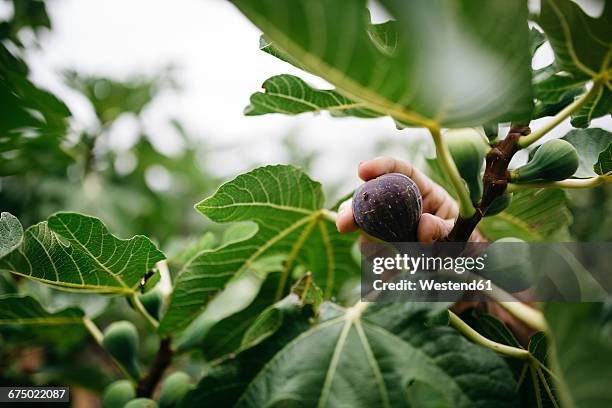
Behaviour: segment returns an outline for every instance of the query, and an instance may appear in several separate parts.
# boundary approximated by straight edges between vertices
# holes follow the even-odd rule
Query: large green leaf
[[[83,324],[83,311],[77,308],[73,307],[54,313],[50,313],[43,309],[41,305],[33,298],[28,296],[9,295],[0,297],[0,326],[11,325],[15,325],[19,326],[24,325],[79,325]]]
[[[16,248],[20,244],[23,237],[23,228],[18,219],[11,214],[3,211],[0,215],[0,259]]]
[[[138,289],[144,277],[164,256],[149,239],[143,236],[136,236],[128,240],[121,240],[112,235],[99,219],[75,213],[56,213],[46,220],[27,229],[21,245],[0,260],[0,271],[8,271],[61,289],[110,293],[133,293]]]
[[[255,262],[265,256],[282,253],[288,255],[277,291],[277,299],[286,292],[289,275],[295,266],[301,265],[313,273],[314,278],[328,295],[332,294],[346,278],[357,273],[358,269],[350,254],[355,235],[338,234],[333,221],[326,216],[326,211],[323,207],[324,197],[320,184],[311,180],[306,174],[291,166],[267,166],[258,168],[222,185],[215,194],[196,205],[196,209],[214,221],[222,223],[242,221],[254,221],[258,227],[257,233],[246,240],[230,243],[211,251],[205,251],[191,261],[178,277],[168,310],[161,323],[160,329],[163,334],[183,328],[201,312],[216,293],[223,289],[233,276],[239,276],[251,268]]]
[[[568,0],[542,0],[540,15],[535,19],[544,30],[555,54],[555,63],[560,70],[573,74],[577,78],[584,78],[589,79],[610,68],[610,54],[612,50],[612,4],[606,1],[603,13],[599,18],[589,17],[575,2]]]
[[[400,407],[425,406],[428,397],[435,396],[441,407],[515,407],[515,382],[506,363],[492,351],[470,343],[453,329],[443,326],[426,327],[424,318],[426,309],[417,310],[411,305],[395,304],[363,313],[364,303],[348,310],[328,303],[322,307],[324,316],[318,324],[296,336],[271,358],[266,361],[254,361],[253,353],[266,348],[266,342],[238,356],[235,363],[238,367],[224,384],[232,387],[232,392],[218,392],[214,401],[219,406],[257,407],[266,406],[301,406]],[[206,377],[188,399],[194,407],[206,397],[212,397],[215,385]],[[397,318],[388,319],[389,313]]]
[[[574,175],[576,177],[585,178],[597,176],[598,174],[595,170],[596,163],[602,163],[599,159],[600,155],[605,151],[612,142],[612,133],[606,130],[598,128],[592,128],[588,129],[579,129],[568,132],[563,138],[575,147],[579,155],[580,161],[580,165],[577,171]]]
[[[364,118],[377,117],[381,115],[364,107],[364,103],[357,103],[345,97],[333,90],[319,90],[312,87],[299,78],[291,75],[277,75],[266,80],[263,85],[265,93],[257,92],[250,97],[250,104],[245,110],[245,114],[249,116],[260,115],[271,113],[281,113],[291,115],[307,112],[318,112],[326,109],[336,116],[355,116]]]
[[[382,2],[397,22],[371,29],[365,0],[349,0],[339,3],[333,0],[232,0],[234,4],[263,31],[266,39],[274,44],[274,54],[299,66],[333,84],[338,93],[379,113],[389,115],[403,123],[425,126],[463,127],[493,121],[525,120],[531,113],[529,34],[526,1],[495,1],[497,2],[459,0],[451,1],[405,2],[386,0]]]
[[[514,193],[512,202],[506,210],[492,217],[485,217],[479,225],[479,229],[492,241],[506,237],[515,237],[527,241],[547,241],[564,240],[568,238],[567,226],[571,223],[572,218],[567,206],[567,194],[561,189],[541,189],[539,190],[527,190]]]
[[[612,406],[612,393],[610,387],[612,379],[612,339],[605,332],[602,327],[601,314],[602,305],[597,303],[577,303],[573,304],[561,303],[548,303],[544,310],[552,336],[554,354],[555,370],[558,380],[557,384],[559,393],[564,406],[579,408],[602,408]]]

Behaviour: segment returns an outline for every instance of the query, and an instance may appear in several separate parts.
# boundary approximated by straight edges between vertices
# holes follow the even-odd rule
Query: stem
[[[484,346],[493,350],[500,354],[505,356],[522,360],[529,360],[531,356],[530,352],[527,350],[498,343],[483,336],[458,317],[456,314],[449,310],[449,324],[456,329],[469,339],[478,344]]]
[[[171,346],[171,337],[167,337],[161,340],[159,349],[157,353],[154,361],[146,375],[138,382],[137,389],[137,396],[143,398],[151,397],[165,370],[170,366],[174,352]]]
[[[469,194],[451,155],[448,148],[444,142],[439,128],[435,127],[429,128],[436,148],[437,157],[440,163],[449,177],[458,196],[459,206],[459,213],[462,218],[470,218],[476,211],[473,205]]]
[[[559,408],[559,406],[554,395],[553,394],[543,373],[539,366],[534,365],[534,369],[538,375],[541,380],[545,390],[548,395],[548,396],[554,407],[555,408]]]
[[[590,90],[582,95],[573,102],[558,113],[546,124],[541,128],[529,135],[524,136],[520,138],[518,144],[521,148],[525,148],[538,140],[566,119],[573,113],[580,109],[599,89],[602,86],[601,82],[594,82]]]
[[[144,306],[140,301],[136,293],[131,293],[129,296],[132,303],[136,309],[145,319],[153,328],[156,332],[157,331],[159,324],[153,317],[149,315]]]
[[[89,332],[99,346],[103,349],[105,349],[103,343],[103,334],[94,322],[88,317],[84,315],[83,319],[83,323],[85,327]],[[106,353],[127,379],[129,379],[136,384],[137,379],[132,376],[123,366],[120,362],[115,359],[110,353]]]
[[[541,393],[539,385],[539,381],[535,372],[533,365],[530,365],[529,369],[531,374],[532,380],[534,387],[534,393],[536,397],[536,401],[537,405],[538,408],[543,408]]]
[[[496,301],[507,311],[514,316],[536,330],[544,332],[548,332],[548,326],[541,312],[517,300],[513,302],[505,301],[500,301]]]
[[[83,323],[85,327],[89,332],[99,346],[103,347],[103,334],[97,326],[89,317],[85,316],[84,318],[83,316]]]
[[[568,179],[561,181],[544,182],[522,183],[512,183],[508,184],[507,191],[512,192],[528,189],[541,188],[557,188],[578,189],[591,188],[604,183],[612,183],[612,175],[602,175],[585,179]]]

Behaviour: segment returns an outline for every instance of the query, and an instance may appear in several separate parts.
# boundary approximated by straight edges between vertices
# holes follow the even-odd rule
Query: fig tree
[[[177,407],[182,399],[188,391],[192,389],[191,379],[189,375],[183,372],[178,371],[169,375],[162,383],[159,398],[159,404],[160,408],[168,408]]]
[[[136,397],[136,392],[131,382],[127,380],[118,380],[107,386],[102,396],[102,404],[103,408],[108,408],[123,407],[128,402]]]
[[[461,176],[467,184],[472,202],[475,203],[479,202],[482,194],[483,184],[481,173],[488,148],[484,138],[476,129],[469,128],[463,129],[453,129],[446,132],[444,138],[453,159]]]
[[[416,241],[416,236],[418,224],[422,211],[422,199],[420,191],[412,179],[402,174],[396,173],[390,173],[368,181],[359,187],[355,192],[353,198],[353,213],[356,224],[368,234],[388,242],[403,242]]]
[[[537,149],[528,163],[510,172],[510,177],[512,182],[529,182],[538,180],[555,181],[565,180],[573,175],[579,167],[579,157],[575,148],[567,141],[560,139],[554,139],[546,142]]]
[[[138,332],[133,324],[128,321],[117,321],[108,326],[104,333],[103,341],[103,345],[107,351],[111,354],[116,361],[120,363],[133,378],[140,378],[140,370],[138,364],[139,340]]]

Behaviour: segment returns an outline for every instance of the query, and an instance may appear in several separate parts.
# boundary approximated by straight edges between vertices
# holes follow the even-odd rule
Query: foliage
[[[158,397],[161,406],[424,406],[428,407],[609,406],[610,314],[606,305],[542,305],[542,311],[514,301],[502,304],[510,315],[538,331],[524,341],[496,317],[469,311],[458,317],[447,303],[346,303],[359,276],[359,267],[354,255],[358,234],[340,234],[334,225],[339,204],[326,207],[323,186],[293,164],[261,166],[222,184],[206,170],[206,148],[196,143],[176,121],[171,124],[184,147],[175,158],[159,152],[142,127],[145,109],[162,91],[177,88],[170,68],[150,77],[136,77],[122,81],[65,71],[65,83],[84,96],[97,116],[94,126],[75,124],[67,104],[29,80],[21,31],[51,28],[44,1],[14,0],[12,18],[0,23],[0,191],[0,383],[5,384],[70,384],[138,406]],[[587,128],[593,119],[611,114],[612,6],[607,1],[601,17],[588,16],[571,0],[542,0],[540,13],[529,17],[526,1],[379,1],[391,19],[375,23],[364,0],[263,0],[232,0],[233,4],[262,31],[260,50],[331,83],[331,89],[317,89],[295,75],[274,75],[251,97],[245,115],[318,113],[361,118],[390,117],[399,128],[424,127],[431,133],[437,156],[424,162],[431,177],[457,199],[461,211],[447,240],[465,242],[477,226],[490,241],[512,237],[528,241],[609,238],[609,210],[612,134],[605,129]],[[558,141],[579,157],[571,173],[516,183],[509,162],[519,150],[528,150],[547,174],[562,158],[534,145],[567,118],[575,128]],[[134,144],[127,150],[114,150],[109,142],[116,121],[131,117],[139,124]],[[20,368],[22,350],[32,350],[49,343],[35,376]],[[555,53],[554,63],[536,71],[530,67],[534,53],[547,41]],[[478,147],[449,146],[448,134],[477,136]],[[495,200],[512,192],[512,200],[504,210],[484,219]],[[292,151],[292,162],[308,166],[314,155]],[[78,362],[66,367],[66,355],[87,355],[87,366]],[[151,183],[152,175],[163,173],[171,180],[165,187]],[[529,121],[544,117],[545,124],[531,131]],[[585,194],[566,190],[590,188]]]

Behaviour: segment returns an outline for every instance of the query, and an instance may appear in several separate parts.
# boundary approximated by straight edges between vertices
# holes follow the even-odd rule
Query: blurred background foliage
[[[177,154],[169,155],[157,150],[148,137],[140,115],[164,89],[179,90],[171,67],[151,76],[135,76],[131,79],[120,81],[109,78],[86,76],[73,71],[63,72],[66,84],[82,95],[95,113],[97,123],[93,126],[75,123],[66,105],[55,96],[30,81],[28,65],[23,59],[24,43],[20,39],[24,31],[32,34],[52,28],[45,2],[38,0],[12,0],[13,15],[0,23],[0,208],[17,216],[25,227],[45,219],[54,212],[61,210],[78,211],[100,217],[114,234],[126,238],[140,233],[156,241],[165,253],[176,258],[175,272],[193,248],[211,247],[223,240],[223,228],[208,222],[192,208],[194,204],[214,191],[222,181],[209,169],[208,158],[216,152],[208,148],[205,142],[187,133],[179,121],[170,122],[182,139],[182,148]],[[72,332],[20,327],[0,330],[0,384],[53,384],[59,380],[96,393],[120,373],[79,328]],[[81,296],[61,292],[2,274],[0,278],[0,294],[19,292],[31,294],[52,311],[77,303],[89,310],[104,323],[122,319],[138,322],[124,299],[109,299],[94,295]],[[569,194],[569,208],[574,221],[566,238],[582,241],[612,241],[612,184]],[[428,168],[420,153],[429,147],[390,140],[380,140],[372,156],[390,154]],[[316,162],[317,150],[304,150],[298,142],[299,133],[289,132],[282,144],[289,162],[310,171]],[[127,117],[136,123],[129,148],[115,148],[110,142],[109,134],[115,123]],[[143,331],[142,362],[151,361],[155,352],[155,339],[145,337]],[[196,351],[181,362],[187,371],[195,371],[205,364]],[[348,192],[344,185],[326,185],[329,196],[340,197]],[[232,146],[233,153],[240,158],[242,146]],[[355,169],[346,169],[353,175]]]

